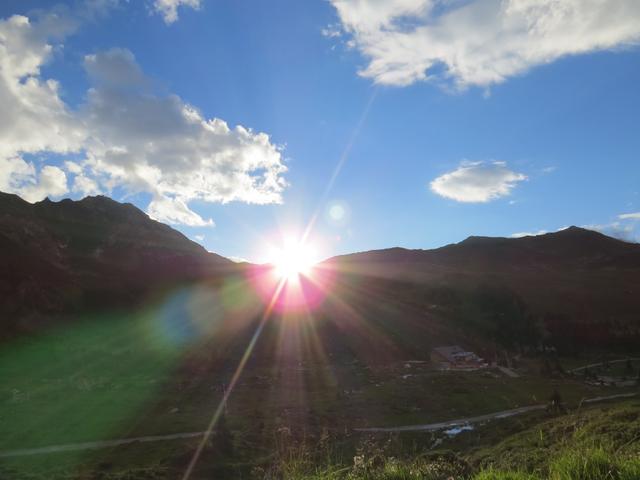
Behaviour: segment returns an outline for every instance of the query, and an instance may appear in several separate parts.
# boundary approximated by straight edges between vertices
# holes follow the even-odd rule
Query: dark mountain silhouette
[[[564,230],[543,235],[518,238],[470,237],[459,243],[432,250],[410,250],[398,248],[365,252],[335,257],[326,262],[327,267],[341,272],[343,276],[361,282],[364,277],[381,285],[376,299],[392,298],[394,302],[404,302],[424,311],[427,316],[449,319],[449,324],[508,343],[513,342],[537,342],[548,336],[561,343],[594,344],[618,343],[631,345],[640,340],[640,245],[615,239],[597,232],[577,227],[571,227]]]
[[[398,248],[370,251],[334,257],[328,261],[346,265],[365,264],[374,265],[378,263],[414,265],[432,264],[439,267],[448,268],[496,269],[532,267],[545,268],[549,265],[567,267],[598,268],[608,266],[626,268],[640,268],[640,245],[619,240],[591,230],[573,226],[554,233],[516,238],[484,237],[471,236],[462,242],[431,250],[413,250]]]
[[[640,340],[640,246],[575,226],[555,233],[521,238],[470,237],[459,243],[432,250],[385,249],[335,257],[324,262],[318,267],[331,272],[331,290],[323,304],[313,310],[319,338],[325,338],[329,349],[362,350],[358,353],[384,359],[383,352],[398,352],[398,357],[423,353],[431,346],[453,339],[477,345],[534,346],[548,342],[561,346],[582,345],[632,345]],[[28,318],[52,319],[77,312],[135,308],[175,288],[204,281],[212,288],[232,276],[248,294],[239,298],[255,298],[254,285],[246,277],[264,269],[249,265],[239,265],[208,251],[172,228],[155,221],[135,207],[100,196],[80,200],[42,201],[31,205],[15,195],[0,194],[0,313],[7,330]],[[262,307],[252,304],[246,326]]]
[[[31,204],[12,194],[0,193],[0,316],[14,319],[34,313],[49,314],[69,312],[86,309],[127,307],[135,304],[148,293],[184,282],[223,275],[233,265],[231,261],[209,252],[177,231],[152,219],[131,204],[123,204],[103,196],[88,197],[79,201],[66,199],[58,202],[47,200]]]

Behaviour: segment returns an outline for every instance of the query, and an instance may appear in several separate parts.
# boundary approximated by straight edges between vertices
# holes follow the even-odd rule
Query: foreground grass
[[[289,450],[269,470],[258,469],[254,471],[254,478],[304,480],[545,480],[640,480],[640,402],[632,401],[617,405],[609,405],[576,412],[544,421],[491,446],[456,454],[450,451],[430,452],[404,457],[400,452],[371,443],[362,448],[349,464],[330,458],[324,463],[303,449]]]
[[[640,458],[620,458],[617,454],[600,447],[582,451],[570,451],[565,453],[551,463],[550,468],[550,478],[554,480],[570,480],[574,479],[587,480],[612,479],[619,480],[635,480],[640,479]]]
[[[459,462],[452,462],[447,459],[431,461],[424,460],[402,461],[392,458],[384,460],[378,465],[355,465],[349,469],[333,467],[323,470],[305,471],[304,465],[289,466],[282,471],[259,475],[260,478],[269,479],[308,480],[447,480],[451,479],[468,480],[634,480],[640,479],[640,459],[623,457],[601,447],[585,450],[567,450],[559,455],[549,463],[547,472],[543,475],[522,471],[506,471],[489,468],[476,473],[468,473],[468,467]]]
[[[468,436],[466,448],[459,441],[441,444],[436,452],[428,447],[408,448],[405,437],[363,438],[354,452],[342,438],[327,433],[312,440],[296,441],[286,428],[276,433],[275,452],[263,457],[243,458],[240,451],[243,442],[236,441],[236,454],[229,456],[216,456],[214,448],[206,447],[193,479],[202,479],[327,480],[634,480],[640,480],[640,401],[634,400],[616,404],[612,403],[532,423],[520,431],[505,435],[499,421],[489,423],[482,428],[496,431],[505,438],[499,441],[480,435],[482,430],[460,434]],[[48,465],[38,474],[26,475],[24,467],[0,462],[0,478],[87,480],[91,479],[112,480],[170,479],[180,478],[186,464],[163,449],[170,446],[161,443],[156,445],[132,445],[115,449],[111,452],[97,452],[91,463],[78,468],[73,460],[63,464],[64,455],[46,455]],[[133,467],[138,456],[146,457],[145,467]],[[182,456],[188,461],[193,450],[185,444]],[[34,458],[24,457],[20,461],[29,462]],[[507,419],[502,422],[521,422],[515,419]],[[483,447],[474,446],[478,440]]]

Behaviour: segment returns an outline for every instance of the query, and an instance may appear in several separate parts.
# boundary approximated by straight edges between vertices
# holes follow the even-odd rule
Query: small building
[[[431,352],[430,359],[435,364],[439,364],[444,368],[471,369],[486,367],[487,363],[480,357],[473,352],[465,350],[459,346],[454,345],[452,346],[443,346],[434,348]]]

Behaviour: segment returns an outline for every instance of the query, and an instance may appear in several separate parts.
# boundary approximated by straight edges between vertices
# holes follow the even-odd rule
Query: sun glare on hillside
[[[320,263],[323,250],[320,240],[304,241],[299,236],[292,234],[279,234],[271,239],[262,255],[263,261],[249,272],[249,278],[255,289],[266,305],[270,305],[276,312],[308,312],[313,310],[321,304],[333,287],[334,271]]]

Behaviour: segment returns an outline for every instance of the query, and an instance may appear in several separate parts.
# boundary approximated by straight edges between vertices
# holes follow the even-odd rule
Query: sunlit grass
[[[145,314],[131,315],[122,314],[87,319],[34,336],[21,338],[4,345],[0,353],[0,400],[2,407],[0,426],[0,450],[4,451],[26,448],[101,440],[126,435],[151,402],[176,364],[180,351],[179,346],[168,341],[153,325],[154,319]],[[2,463],[27,463],[23,460],[3,459]],[[33,457],[28,462],[37,463],[39,457]],[[87,452],[78,452],[78,458]]]
[[[549,476],[550,480],[601,480],[605,479],[618,480],[640,480],[640,458],[625,458],[615,453],[612,449],[606,449],[599,446],[586,449],[575,449],[567,451],[551,462]]]

